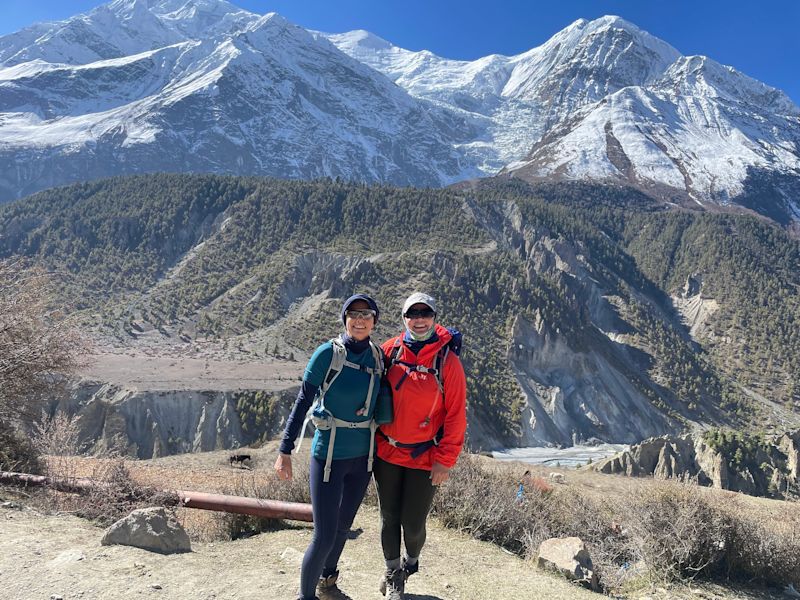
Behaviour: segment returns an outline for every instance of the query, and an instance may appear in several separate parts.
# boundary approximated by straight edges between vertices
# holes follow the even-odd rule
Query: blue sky
[[[539,45],[559,30],[580,17],[591,19],[607,14],[619,15],[669,43],[683,54],[702,54],[734,67],[748,75],[785,91],[796,104],[800,104],[800,0],[546,0],[370,0],[233,0],[234,4],[260,14],[275,11],[300,26],[330,32],[366,29],[399,46],[413,50],[427,49],[447,58],[472,59],[492,53],[515,54]],[[94,0],[0,0],[0,35],[12,32],[38,21],[63,19],[104,3]]]

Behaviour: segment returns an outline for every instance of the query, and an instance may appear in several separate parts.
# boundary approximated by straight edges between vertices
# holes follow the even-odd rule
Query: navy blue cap
[[[345,314],[351,304],[356,301],[361,300],[366,302],[371,310],[375,310],[375,323],[377,323],[380,311],[375,300],[367,294],[355,294],[347,299],[342,306],[341,315],[343,323],[346,323],[346,316]]]

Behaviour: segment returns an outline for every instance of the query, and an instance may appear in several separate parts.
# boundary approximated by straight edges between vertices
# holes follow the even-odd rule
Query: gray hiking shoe
[[[345,594],[338,588],[337,583],[339,572],[337,571],[326,577],[320,577],[317,587],[317,592],[319,600],[349,600],[349,596]]]
[[[419,569],[419,563],[418,561],[412,564],[409,564],[404,560],[402,564],[402,568],[406,573],[406,578],[413,574],[417,573]]]
[[[386,573],[380,585],[380,592],[387,597],[387,600],[404,600],[404,588],[407,575],[406,570],[402,569],[387,569]]]

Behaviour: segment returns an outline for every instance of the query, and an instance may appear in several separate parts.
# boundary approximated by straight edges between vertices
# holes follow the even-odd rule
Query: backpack
[[[383,353],[371,340],[369,343],[373,356],[375,367],[367,367],[348,361],[346,349],[341,338],[330,339],[333,351],[331,362],[313,403],[307,414],[302,427],[300,440],[295,452],[299,452],[309,420],[319,430],[331,430],[324,471],[323,482],[329,482],[337,427],[356,428],[370,428],[370,445],[367,470],[372,471],[374,459],[374,438],[377,427],[374,417],[366,421],[348,421],[335,417],[325,406],[324,402],[326,394],[344,368],[350,368],[369,374],[370,382],[363,407],[355,413],[360,416],[369,413],[372,394],[376,384],[376,378],[379,382],[384,370]]]
[[[444,385],[443,372],[446,359],[450,352],[460,357],[463,338],[461,332],[454,328],[446,328],[451,335],[451,340],[439,350],[435,358],[433,367],[429,368],[423,365],[408,363],[398,359],[402,343],[402,336],[398,337],[389,355],[387,370],[395,365],[401,365],[404,369],[404,373],[394,388],[396,392],[408,376],[415,371],[434,375],[440,394],[435,398],[427,417],[419,426],[424,427],[429,424],[440,395],[444,402]]]

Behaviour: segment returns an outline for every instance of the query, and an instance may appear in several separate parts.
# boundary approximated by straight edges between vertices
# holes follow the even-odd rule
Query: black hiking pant
[[[381,517],[381,539],[384,556],[387,561],[400,558],[401,546],[401,535],[404,542],[407,555],[411,557],[419,557],[426,539],[426,522],[436,488],[431,484],[430,471],[400,466],[375,458],[374,475],[379,498]]]
[[[301,573],[301,598],[306,599],[314,599],[319,576],[328,576],[335,572],[351,526],[360,506],[371,476],[367,469],[367,457],[333,460],[330,481],[323,482],[325,460],[312,456],[310,463],[310,487],[314,524],[314,531],[311,543],[305,553]]]

